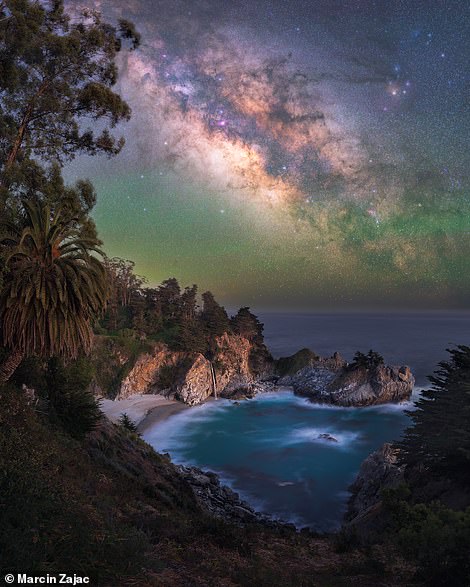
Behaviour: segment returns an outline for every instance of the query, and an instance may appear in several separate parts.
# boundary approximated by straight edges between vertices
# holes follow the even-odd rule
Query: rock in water
[[[322,433],[318,435],[318,438],[321,439],[326,440],[330,442],[333,442],[337,443],[338,441],[335,437],[328,433]]]
[[[408,366],[392,367],[381,364],[374,368],[368,369],[361,367],[351,369],[347,367],[340,367],[336,369],[326,368],[322,366],[308,366],[299,371],[292,379],[291,383],[296,394],[307,396],[313,401],[333,404],[343,406],[368,406],[410,400],[415,380]]]

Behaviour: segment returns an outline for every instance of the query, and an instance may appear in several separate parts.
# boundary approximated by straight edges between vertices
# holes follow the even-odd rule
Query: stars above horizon
[[[277,282],[295,298],[388,299],[463,299],[470,293],[468,225],[470,150],[469,74],[470,34],[466,20],[470,10],[461,3],[391,2],[383,0],[355,3],[344,0],[261,0],[257,2],[209,0],[199,3],[188,0],[136,0],[132,3],[104,0],[100,3],[112,17],[133,19],[142,34],[143,46],[123,64],[120,86],[133,109],[133,118],[125,130],[127,146],[116,161],[110,163],[113,191],[104,180],[99,186],[108,199],[98,213],[99,225],[116,236],[109,238],[115,248],[124,247],[134,219],[138,227],[132,234],[132,247],[145,267],[149,266],[137,243],[159,267],[159,275],[178,270],[185,282],[200,282],[200,273],[210,289],[242,291],[268,299]],[[116,215],[122,206],[126,223]],[[432,293],[436,282],[443,286]]]

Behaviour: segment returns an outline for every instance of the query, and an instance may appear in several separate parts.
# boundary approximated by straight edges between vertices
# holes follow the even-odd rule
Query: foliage
[[[201,320],[205,331],[209,339],[210,340],[230,330],[230,323],[227,313],[223,307],[218,304],[211,292],[207,291],[202,294],[203,305],[201,315]]]
[[[231,318],[230,322],[233,332],[253,342],[262,343],[264,326],[253,313],[251,313],[248,307],[241,307],[235,316]]]
[[[9,0],[0,4],[0,44],[2,48],[0,63],[0,94],[2,107],[0,111],[0,172],[10,189],[17,184],[19,171],[23,163],[35,160],[66,162],[79,153],[95,154],[101,152],[111,155],[118,153],[123,145],[123,139],[116,139],[109,130],[130,116],[129,106],[112,89],[117,80],[116,54],[122,47],[121,39],[130,39],[134,48],[140,40],[131,23],[122,20],[117,29],[104,22],[97,11],[81,10],[72,18],[65,13],[63,0],[39,3],[28,0]],[[98,126],[100,134],[93,133]]]
[[[0,568],[32,575],[57,574],[65,569],[92,577],[92,582],[98,584],[117,581],[140,568],[146,543],[144,533],[125,523],[117,525],[107,514],[105,502],[100,502],[96,492],[99,487],[99,476],[108,471],[93,470],[88,456],[74,440],[47,425],[33,410],[19,390],[11,387],[0,388],[2,407],[0,415],[0,493],[3,497],[0,512]]]
[[[137,433],[137,427],[128,415],[127,413],[122,413],[118,421],[121,426],[130,432],[135,433]]]
[[[49,416],[52,422],[60,425],[67,433],[76,438],[82,438],[94,429],[102,416],[98,401],[88,389],[92,378],[92,374],[89,363],[84,359],[73,362],[66,367],[61,360],[54,358],[49,361],[46,372],[47,392],[47,398],[49,402]]]
[[[350,370],[361,369],[373,370],[380,366],[384,364],[384,358],[380,354],[376,352],[371,349],[367,354],[357,351],[354,356],[353,360],[348,367]]]
[[[1,241],[9,249],[6,261],[7,272],[0,300],[0,315],[4,345],[27,355],[51,356],[55,355],[77,357],[80,351],[90,352],[92,343],[91,321],[103,310],[106,300],[106,284],[103,266],[92,253],[99,252],[96,239],[81,237],[77,234],[76,219],[70,216],[66,207],[59,204],[53,209],[39,202],[25,201],[25,216],[23,229],[12,223],[5,223],[6,234]]]
[[[141,340],[148,339],[164,342],[171,350],[195,353],[202,353],[211,359],[216,349],[215,338],[225,332],[239,334],[250,340],[253,346],[250,362],[254,372],[258,372],[271,356],[264,345],[263,326],[249,308],[242,308],[230,321],[225,310],[215,299],[210,291],[202,293],[202,309],[198,304],[198,290],[196,285],[182,289],[176,278],[167,279],[155,288],[146,287],[144,278],[134,274],[135,265],[132,261],[115,258],[104,260],[110,286],[110,296],[107,309],[97,328],[99,334],[117,335],[124,329],[132,330]]]
[[[407,486],[384,491],[384,503],[385,511],[392,518],[388,534],[406,556],[416,561],[419,568],[419,576],[428,586],[443,586],[452,585],[464,587],[470,583],[470,559],[468,555],[470,551],[470,507],[463,511],[454,511],[437,502],[414,504],[410,502],[411,492]]]
[[[449,351],[451,357],[450,361],[440,363],[440,367],[430,379],[433,385],[430,389],[424,389],[416,405],[416,409],[408,413],[414,424],[405,431],[402,441],[398,444],[401,450],[402,460],[411,467],[418,463],[436,476],[442,476],[470,488],[470,346],[459,346]]]
[[[261,374],[265,368],[267,363],[272,362],[272,357],[264,342],[264,338],[263,334],[264,326],[252,312],[246,306],[239,309],[236,315],[231,318],[230,325],[233,332],[249,340],[252,344],[249,360],[250,368],[254,374]]]
[[[458,511],[435,499],[451,488],[456,504],[470,489],[470,430],[468,426],[470,411],[470,347],[459,346],[449,351],[451,360],[440,363],[439,367],[431,378],[432,388],[423,390],[414,410],[407,413],[414,423],[405,432],[402,440],[398,443],[400,463],[406,465],[405,474],[408,484],[383,492],[384,512],[389,525],[384,536],[399,546],[404,554],[418,564],[419,577],[426,585],[435,586],[457,585],[462,586],[470,584],[470,508]]]
[[[305,348],[298,351],[293,355],[288,357],[282,357],[276,360],[276,371],[281,377],[287,375],[293,375],[303,368],[318,360],[319,356],[308,348]]]

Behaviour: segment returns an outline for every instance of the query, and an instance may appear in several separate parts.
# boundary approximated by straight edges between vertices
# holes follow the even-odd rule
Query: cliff
[[[254,370],[252,358],[256,349],[250,341],[238,335],[225,333],[215,338],[215,347],[212,360],[199,353],[172,351],[162,343],[156,343],[151,351],[141,354],[120,385],[117,399],[123,399],[133,394],[158,393],[173,397],[189,405],[200,404],[213,395],[221,397],[238,398],[254,395],[259,389],[259,380],[261,375],[269,374],[271,368],[268,360],[262,363],[262,372]]]
[[[292,386],[296,394],[305,396],[315,402],[328,403],[343,406],[367,406],[408,400],[411,395],[415,380],[408,366],[388,366],[381,364],[368,368],[362,366],[350,365],[337,353],[328,358],[317,357],[314,353],[308,354],[303,350],[292,357],[278,360],[277,365],[279,375],[283,375],[285,371],[291,372],[294,365],[298,366],[302,358],[307,364],[294,373],[283,376],[278,380],[278,384]]]
[[[387,443],[376,451],[370,454],[363,462],[356,478],[350,487],[351,495],[345,516],[344,529],[348,532],[353,532],[359,537],[368,539],[384,528],[387,520],[383,517],[381,490],[396,487],[404,482],[404,467],[397,464],[398,449]]]
[[[387,366],[381,363],[370,367],[347,363],[338,352],[329,357],[324,359],[308,349],[303,349],[291,356],[274,361],[264,345],[257,344],[240,335],[225,333],[215,337],[211,359],[200,353],[171,350],[165,343],[151,343],[134,339],[116,339],[109,337],[97,337],[93,360],[95,375],[91,388],[95,394],[115,399],[122,399],[135,394],[162,394],[190,405],[200,404],[212,396],[236,399],[251,397],[267,389],[274,389],[272,381],[276,381],[277,385],[291,386],[296,394],[305,396],[315,402],[329,403],[342,406],[367,406],[409,400],[415,380],[408,366]]]

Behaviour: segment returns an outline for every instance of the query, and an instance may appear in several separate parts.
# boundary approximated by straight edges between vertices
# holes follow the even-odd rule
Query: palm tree
[[[53,208],[37,201],[24,202],[25,220],[21,229],[10,223],[2,223],[9,233],[0,242],[7,250],[5,262],[7,272],[0,297],[0,334],[4,346],[8,351],[7,357],[0,366],[0,384],[6,383],[24,357],[34,355],[44,357],[58,356],[76,358],[81,351],[90,353],[93,336],[91,322],[104,308],[107,295],[107,282],[104,267],[94,253],[101,254],[97,247],[99,243],[96,239],[83,237],[80,232],[80,222],[70,214],[69,208],[60,204]]]

